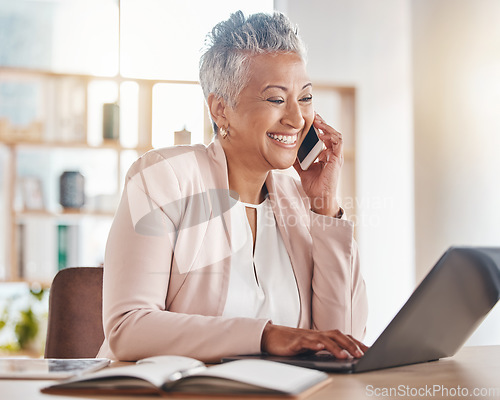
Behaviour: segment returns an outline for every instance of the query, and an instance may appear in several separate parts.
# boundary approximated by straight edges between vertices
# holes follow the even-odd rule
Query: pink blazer
[[[122,360],[135,360],[150,356],[166,354],[184,355],[208,362],[220,360],[222,356],[260,352],[261,334],[268,320],[260,319],[222,317],[228,289],[231,259],[230,208],[236,195],[229,192],[225,154],[220,142],[216,139],[209,145],[180,146],[150,151],[135,162],[128,172],[122,198],[113,222],[106,247],[103,290],[103,318],[105,339],[98,356]],[[266,183],[276,220],[291,261],[300,296],[300,314],[299,327],[323,330],[337,329],[361,339],[364,335],[367,312],[367,300],[364,282],[360,272],[356,242],[353,238],[353,225],[350,221],[321,216],[310,211],[309,201],[297,180],[273,170],[267,178]]]

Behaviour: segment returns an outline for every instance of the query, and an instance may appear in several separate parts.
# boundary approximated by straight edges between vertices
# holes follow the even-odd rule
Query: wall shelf
[[[114,212],[97,211],[81,210],[64,210],[60,212],[55,212],[47,210],[27,210],[23,211],[16,211],[15,215],[18,220],[23,218],[38,217],[56,219],[72,219],[77,220],[84,217],[94,217],[111,218],[114,216]]]
[[[0,143],[0,145],[19,148],[22,147],[38,148],[42,150],[47,149],[60,149],[69,148],[86,150],[111,149],[118,151],[132,150],[143,153],[152,149],[152,146],[145,146],[127,147],[123,146],[119,143],[110,141],[104,141],[99,145],[91,145],[85,142],[64,142],[46,141],[48,142],[40,141],[29,141],[23,140],[19,141],[7,140]]]
[[[22,68],[0,67],[0,83],[15,93],[15,88],[21,87],[21,97],[4,99],[13,102],[14,107],[32,106],[32,119],[23,125],[15,122],[17,109],[6,108],[15,114],[12,120],[6,115],[0,116],[0,147],[4,148],[6,156],[3,178],[6,189],[3,200],[6,206],[5,231],[4,260],[0,260],[0,281],[37,281],[50,282],[58,267],[57,263],[58,255],[60,260],[62,234],[65,229],[71,242],[68,257],[76,265],[88,265],[90,260],[95,265],[102,263],[103,249],[106,237],[123,184],[123,176],[131,161],[152,148],[151,138],[152,88],[159,81],[137,80],[116,76],[112,77],[62,73]],[[93,83],[110,81],[116,85],[116,96],[113,100],[119,103],[121,98],[120,83],[132,81],[140,84],[141,98],[136,98],[139,122],[135,133],[135,146],[124,145],[118,140],[109,140],[89,136],[89,123],[102,127],[102,115],[90,115],[92,106],[89,94]],[[57,204],[58,180],[62,169],[77,170],[85,168],[87,164],[100,164],[105,156],[116,160],[105,166],[96,165],[95,169],[102,168],[103,175],[112,176],[113,192],[94,200],[94,205],[86,205],[80,210],[64,210]],[[37,179],[43,192],[45,206],[27,210],[22,204],[26,196],[21,189],[21,183],[26,177]],[[102,237],[99,244],[92,243],[94,234]],[[95,181],[99,176],[88,184],[98,186]],[[87,251],[97,253],[89,257]]]

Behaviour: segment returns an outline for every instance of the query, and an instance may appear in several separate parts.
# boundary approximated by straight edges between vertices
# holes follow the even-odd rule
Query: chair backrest
[[[48,326],[45,353],[45,358],[92,358],[96,356],[104,338],[102,319],[102,289],[103,267],[78,267],[76,268],[67,268],[60,271],[55,276],[50,289],[49,304]]]

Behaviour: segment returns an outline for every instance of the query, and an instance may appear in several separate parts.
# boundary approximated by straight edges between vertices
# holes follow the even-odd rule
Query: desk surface
[[[308,399],[315,400],[349,399],[367,399],[371,398],[398,399],[446,398],[451,399],[500,399],[500,346],[463,347],[454,357],[432,362],[357,374],[332,374],[332,382],[324,388],[312,394]],[[122,399],[149,400],[162,397],[142,396],[53,396],[40,393],[40,388],[47,386],[54,381],[0,380],[0,396],[1,400],[74,399],[103,399],[107,400]]]

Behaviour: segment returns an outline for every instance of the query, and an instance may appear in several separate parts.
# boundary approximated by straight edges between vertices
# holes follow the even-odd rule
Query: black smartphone
[[[310,166],[316,159],[319,155],[323,149],[323,142],[319,139],[317,131],[313,124],[311,126],[302,143],[299,148],[297,156],[300,165],[303,170],[307,170]]]

